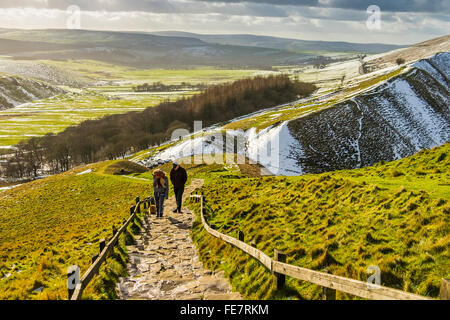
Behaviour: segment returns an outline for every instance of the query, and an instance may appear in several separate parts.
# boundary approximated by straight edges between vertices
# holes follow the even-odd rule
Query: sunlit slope
[[[123,218],[129,217],[129,209],[137,195],[143,197],[151,194],[151,181],[107,174],[116,172],[118,167],[125,169],[127,173],[131,171],[140,172],[147,169],[136,168],[136,164],[119,163],[110,167],[111,161],[72,170],[66,173],[25,184],[14,189],[0,193],[0,299],[67,299],[66,277],[67,267],[76,263],[84,273],[91,262],[91,257],[98,252],[98,239],[111,237],[112,225],[120,226]],[[86,291],[86,298],[111,296],[99,279]],[[123,265],[114,263],[106,269],[115,272],[123,272]],[[126,259],[124,252],[120,252],[122,259]]]
[[[129,210],[136,196],[146,197],[152,194],[152,173],[146,168],[125,160],[103,162],[75,169],[64,173],[22,185],[13,189],[0,193],[0,299],[67,299],[66,274],[68,266],[75,264],[79,266],[82,273],[86,271],[93,255],[98,253],[98,241],[103,238],[108,239],[112,234],[112,225],[118,227],[129,214]],[[130,244],[131,233],[127,233],[113,255],[101,269],[100,276],[96,277],[83,294],[84,299],[113,299],[117,297],[114,289],[119,276],[125,276],[128,257],[124,244]],[[188,172],[188,185],[192,178],[220,177],[227,179],[236,179],[259,175],[259,167],[255,165],[219,165],[193,164],[184,166]],[[171,170],[171,163],[159,167],[167,173]]]
[[[245,242],[256,241],[257,247],[272,257],[274,248],[285,251],[288,263],[317,270],[327,269],[334,274],[366,281],[369,276],[366,271],[369,266],[378,266],[381,271],[381,284],[391,287],[431,297],[438,297],[441,278],[450,276],[450,144],[431,150],[425,150],[411,157],[388,163],[380,163],[372,167],[297,177],[271,177],[252,179],[207,179],[202,189],[207,202],[207,220],[212,227],[225,233],[236,236],[239,229],[245,233]],[[198,246],[202,261],[212,269],[223,269],[235,288],[248,298],[321,299],[321,288],[287,277],[287,289],[276,293],[270,272],[257,262],[240,251],[207,234],[198,219],[192,233],[194,239]],[[351,298],[339,292],[337,298]],[[198,209],[197,204],[192,202],[191,207]]]

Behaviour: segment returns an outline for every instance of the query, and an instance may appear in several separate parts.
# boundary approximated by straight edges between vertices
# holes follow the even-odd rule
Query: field
[[[435,298],[439,295],[440,279],[450,277],[450,219],[450,183],[450,144],[431,150],[425,150],[411,157],[389,163],[380,163],[372,167],[296,177],[275,177],[236,179],[207,178],[202,189],[206,198],[207,219],[210,226],[224,233],[236,236],[238,230],[244,231],[246,243],[255,240],[259,248],[271,257],[275,248],[286,252],[288,263],[317,270],[327,269],[333,274],[366,281],[369,276],[367,268],[373,265],[380,267],[382,285]],[[287,289],[277,292],[274,287],[271,274],[260,263],[227,244],[207,234],[197,219],[191,234],[198,247],[201,259],[208,268],[224,270],[234,288],[250,299],[321,299],[321,287],[287,277]],[[338,299],[351,299],[355,297],[338,292]],[[198,213],[198,204],[191,203],[191,207]]]
[[[174,100],[191,93],[183,93],[175,94],[171,93],[161,94],[125,95],[113,97],[106,94],[101,94],[90,91],[83,91],[85,92],[65,95],[39,101],[0,111],[0,147],[7,147],[15,144],[24,139],[35,136],[40,136],[50,133],[58,133],[68,127],[79,123],[86,120],[100,118],[106,115],[117,114],[132,111],[138,111],[156,105],[166,99]]]
[[[72,60],[68,61],[42,61],[43,63],[66,70],[83,78],[88,81],[96,83],[135,84],[159,82],[160,81],[167,85],[176,84],[183,82],[188,82],[192,84],[205,83],[214,84],[228,81],[232,81],[259,74],[267,74],[272,72],[251,69],[247,70],[233,69],[223,69],[211,67],[202,67],[187,69],[138,69],[129,67],[110,64],[103,62],[88,60]]]

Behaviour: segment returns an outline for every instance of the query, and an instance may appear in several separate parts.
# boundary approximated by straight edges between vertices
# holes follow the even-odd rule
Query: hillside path
[[[191,227],[195,217],[187,208],[183,206],[182,213],[171,213],[177,207],[173,196],[165,201],[164,217],[158,220],[155,215],[146,215],[143,221],[143,227],[140,234],[136,238],[136,245],[127,247],[129,252],[130,260],[127,266],[130,277],[119,278],[117,289],[120,299],[143,300],[218,300],[241,299],[240,293],[231,292],[231,287],[228,281],[224,276],[223,271],[214,272],[203,269],[197,250],[190,236]],[[188,197],[192,191],[203,185],[203,180],[193,179],[192,183],[185,190],[183,198]]]

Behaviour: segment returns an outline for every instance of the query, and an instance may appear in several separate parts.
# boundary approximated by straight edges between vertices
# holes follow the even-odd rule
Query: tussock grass
[[[243,230],[247,244],[254,239],[259,248],[271,257],[275,248],[287,252],[287,263],[318,270],[327,269],[334,274],[365,281],[371,275],[366,272],[369,266],[376,265],[381,269],[381,285],[432,297],[438,297],[441,278],[450,276],[450,209],[449,162],[447,155],[450,151],[450,143],[438,148],[422,151],[411,157],[388,163],[381,163],[371,167],[298,177],[274,177],[231,179],[208,178],[202,189],[206,197],[207,221],[215,229],[237,237],[237,230]],[[208,268],[224,270],[234,288],[250,299],[320,299],[322,290],[317,286],[287,277],[287,289],[278,293],[273,286],[271,273],[258,262],[241,251],[207,234],[197,218],[192,231],[192,237],[198,247],[201,259]],[[355,298],[339,292],[338,299]],[[198,205],[192,201],[191,206],[198,214]],[[393,175],[394,170],[404,174]],[[424,173],[417,176],[417,169]]]
[[[109,165],[104,168],[103,173],[111,175],[126,175],[136,173],[143,173],[149,171],[148,168],[145,167],[130,161],[124,160],[119,160],[121,161],[116,161]]]

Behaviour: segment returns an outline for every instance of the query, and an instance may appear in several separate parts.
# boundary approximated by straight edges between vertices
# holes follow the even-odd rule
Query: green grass
[[[272,73],[267,71],[255,70],[223,69],[212,67],[202,67],[187,69],[148,69],[144,70],[110,64],[103,62],[88,60],[72,60],[68,61],[42,61],[44,63],[61,68],[64,70],[72,72],[90,80],[100,80],[115,81],[124,80],[128,82],[142,83],[145,82],[151,83],[160,81],[167,85],[176,84],[183,82],[188,82],[192,84],[205,83],[212,84],[236,80],[262,73]]]
[[[66,274],[68,266],[75,264],[81,268],[81,273],[85,272],[91,263],[91,257],[98,252],[98,239],[111,237],[113,225],[120,226],[124,218],[129,217],[129,209],[137,195],[143,198],[151,194],[151,181],[104,174],[105,167],[110,167],[115,162],[107,162],[72,170],[66,173],[25,184],[14,189],[0,193],[0,279],[4,277],[0,282],[0,299],[67,299]],[[100,273],[87,288],[83,296],[87,299],[99,299],[114,298],[115,294],[113,288],[118,276],[127,274],[125,265],[127,258],[125,241],[129,242],[132,237],[129,233],[121,238],[119,246],[107,264],[102,267]],[[92,173],[76,175],[89,168],[94,169]],[[40,294],[33,291],[44,285],[44,289]]]
[[[276,177],[229,179],[208,176],[202,190],[206,196],[207,219],[210,226],[224,233],[236,236],[238,230],[243,230],[247,244],[254,239],[259,249],[272,257],[274,248],[286,252],[288,263],[317,270],[327,269],[334,274],[366,281],[369,275],[365,272],[370,265],[377,265],[381,270],[381,283],[386,286],[435,298],[438,296],[441,278],[450,277],[450,175],[450,143],[441,147],[423,151],[412,157],[389,163],[381,163],[372,167],[296,177]],[[321,299],[321,287],[287,277],[287,289],[277,292],[273,284],[271,273],[258,262],[241,251],[207,234],[197,217],[192,233],[202,261],[208,268],[223,269],[230,280],[234,289],[242,293],[245,298],[256,299]],[[338,292],[337,299],[350,299],[354,297]],[[190,203],[191,207],[198,213],[198,204]]]
[[[281,122],[290,120],[305,116],[310,113],[334,106],[336,100],[333,100],[318,104],[313,102],[309,102],[291,107],[284,107],[265,113],[226,124],[223,128],[225,129],[236,130],[238,129],[247,130],[253,127],[259,130],[261,130]]]
[[[400,67],[390,72],[364,80],[349,88],[345,90],[344,89],[344,94],[351,95],[358,93],[363,90],[366,90],[371,87],[374,86],[378,85],[383,82],[394,78],[400,75],[405,71],[405,67]]]
[[[99,172],[110,175],[126,175],[142,173],[148,172],[147,168],[137,164],[136,163],[125,160],[120,160],[113,162],[113,163],[102,168]]]

